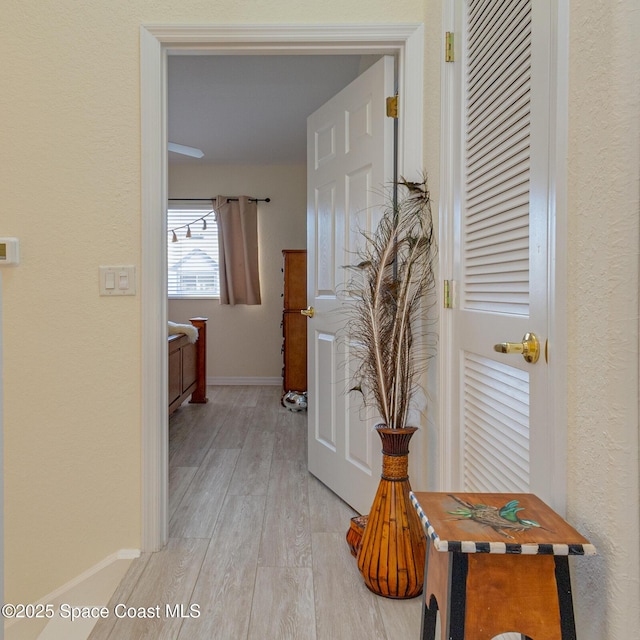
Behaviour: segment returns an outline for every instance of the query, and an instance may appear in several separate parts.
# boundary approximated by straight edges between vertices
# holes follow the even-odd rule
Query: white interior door
[[[386,55],[308,118],[308,201],[307,205],[308,259],[308,299],[315,312],[308,324],[309,407],[308,412],[308,462],[310,471],[360,513],[368,513],[376,491],[380,473],[380,443],[373,429],[376,417],[363,411],[361,398],[348,393],[350,372],[354,370],[348,339],[344,332],[349,303],[345,286],[345,265],[353,262],[353,253],[361,239],[360,230],[373,230],[379,219],[384,189],[393,181],[393,120],[386,117],[386,97],[394,94],[394,59]]]
[[[454,390],[451,396],[451,429],[459,429],[452,452],[460,487],[469,491],[533,492],[552,503],[553,425],[548,413],[547,390],[549,370],[546,354],[549,321],[548,233],[550,229],[549,161],[550,111],[549,72],[549,3],[530,0],[513,0],[505,10],[500,3],[484,0],[459,0],[456,53],[460,150],[453,193],[454,239],[452,266],[455,293],[453,313],[450,367]],[[529,331],[540,340],[541,355],[536,363],[527,362],[521,354],[496,353],[493,345],[506,342],[519,343]]]

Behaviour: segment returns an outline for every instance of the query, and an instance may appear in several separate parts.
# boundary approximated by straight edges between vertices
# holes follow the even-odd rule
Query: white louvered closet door
[[[454,260],[455,302],[453,329],[457,392],[454,401],[459,411],[460,475],[465,491],[535,492],[547,498],[547,418],[546,390],[548,367],[544,356],[547,334],[547,213],[548,47],[543,44],[546,38],[544,0],[461,0],[461,26],[458,47],[460,102],[461,159],[457,189]],[[536,364],[527,363],[522,355],[496,353],[494,343],[521,342],[526,332],[534,332],[541,342],[542,355]]]

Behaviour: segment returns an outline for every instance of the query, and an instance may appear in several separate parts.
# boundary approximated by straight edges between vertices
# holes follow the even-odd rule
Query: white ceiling
[[[306,162],[306,118],[371,64],[379,56],[272,56],[172,55],[168,61],[168,141],[202,149],[205,155],[201,160],[170,152],[169,163],[246,164],[285,164]]]

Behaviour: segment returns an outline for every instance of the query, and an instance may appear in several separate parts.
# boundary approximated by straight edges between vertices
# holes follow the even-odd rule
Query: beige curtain
[[[261,304],[258,261],[257,204],[246,196],[242,196],[232,199],[228,197],[219,196],[213,201],[218,227],[219,247],[220,303],[231,305],[241,304],[254,305]]]

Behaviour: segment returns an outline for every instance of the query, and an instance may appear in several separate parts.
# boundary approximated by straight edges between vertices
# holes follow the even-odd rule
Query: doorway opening
[[[141,117],[142,139],[142,258],[141,281],[143,331],[142,338],[142,550],[151,552],[162,548],[166,542],[168,525],[168,464],[167,355],[166,336],[167,316],[166,217],[158,214],[165,210],[168,195],[167,126],[167,64],[169,55],[191,53],[222,55],[294,55],[325,54],[395,55],[398,61],[398,88],[401,96],[399,134],[399,173],[410,176],[418,173],[422,165],[423,28],[421,24],[405,25],[261,27],[178,27],[150,26],[141,28]]]
[[[168,226],[168,320],[185,324],[192,317],[208,317],[207,374],[210,385],[277,385],[281,384],[282,258],[283,250],[304,250],[307,244],[306,213],[307,117],[371,66],[380,56],[342,55],[169,55],[167,64],[169,221]],[[259,272],[261,299],[260,305],[219,305],[220,285],[217,227],[211,199],[218,196],[234,198],[243,195],[256,199]],[[284,315],[286,331],[291,331],[291,314]],[[203,153],[203,158],[191,155],[193,147]],[[306,390],[304,384],[284,390]]]

